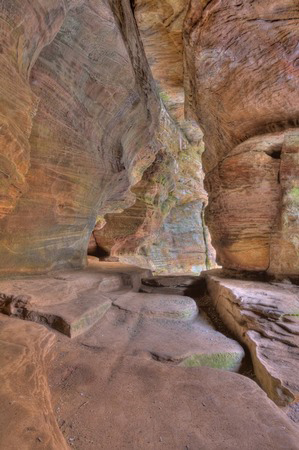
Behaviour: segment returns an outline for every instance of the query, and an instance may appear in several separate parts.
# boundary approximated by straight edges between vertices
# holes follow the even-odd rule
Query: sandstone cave
[[[0,0],[0,347],[0,450],[299,450],[299,0]]]

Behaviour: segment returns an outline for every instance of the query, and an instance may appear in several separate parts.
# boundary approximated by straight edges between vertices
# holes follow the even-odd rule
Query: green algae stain
[[[297,203],[299,203],[299,187],[293,187],[290,192],[290,195],[293,201]]]
[[[292,313],[287,313],[282,315],[282,317],[287,317],[292,316],[299,317],[299,312],[296,312]]]
[[[238,369],[242,359],[242,353],[215,353],[213,354],[196,354],[189,357],[184,360],[180,365],[184,367],[206,367],[222,369],[227,370],[234,370]]]
[[[169,96],[165,91],[161,91],[159,94],[159,95],[161,99],[164,103],[170,102],[171,98]]]

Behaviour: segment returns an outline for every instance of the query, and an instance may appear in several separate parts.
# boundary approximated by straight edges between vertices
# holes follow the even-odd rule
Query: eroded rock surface
[[[53,411],[47,377],[47,370],[53,355],[51,354],[55,340],[55,336],[43,326],[10,318],[0,315],[0,374],[1,378],[0,391],[1,406],[0,431],[0,447],[7,450],[13,450],[21,448],[25,450],[45,449],[54,450],[65,450],[69,449],[59,428]]]
[[[194,143],[202,141],[202,131],[195,120],[186,120],[184,109],[185,98],[184,85],[183,38],[183,26],[188,6],[188,0],[166,0],[162,2],[158,0],[151,1],[145,0],[134,0],[134,13],[147,58],[159,91],[160,96],[170,115],[185,135],[189,142]]]
[[[31,70],[43,47],[51,42],[59,30],[65,17],[67,9],[65,3],[61,0],[52,0],[48,1],[40,0],[34,3],[29,1],[1,2],[1,28],[0,32],[1,48],[1,113],[1,154],[0,215],[1,219],[12,212],[16,206],[18,200],[28,189],[28,184],[26,178],[30,165],[30,145],[29,140],[32,128],[32,120],[36,113],[38,107],[39,99],[33,92],[28,81]],[[24,19],[29,26],[24,26]],[[70,5],[76,2],[71,0]]]
[[[134,276],[129,273],[112,272],[108,267],[105,272],[99,272],[100,263],[96,264],[91,259],[89,269],[74,271],[63,271],[46,276],[41,276],[37,278],[22,278],[0,282],[0,311],[5,314],[36,322],[43,323],[71,337],[81,334],[89,328],[101,318],[111,306],[111,299],[104,294],[114,291],[128,290],[134,286]]]
[[[250,351],[256,375],[261,385],[271,398],[279,405],[285,405],[295,402],[299,402],[299,379],[298,375],[299,359],[299,287],[288,282],[284,283],[271,283],[238,279],[234,279],[220,271],[212,271],[211,274],[205,273],[209,294],[223,320],[239,339],[245,343]]]
[[[120,352],[125,355],[134,355],[139,354],[175,365],[181,365],[187,367],[203,366],[220,368],[233,371],[238,371],[244,356],[244,350],[237,342],[216,331],[203,313],[199,311],[193,299],[179,295],[149,294],[128,292],[120,295],[112,293],[113,307],[107,313],[101,322],[80,338],[80,342],[86,346],[105,348]]]
[[[103,296],[109,300],[111,306],[92,327],[82,327],[81,334],[69,339],[61,333],[58,339],[43,326],[4,316],[0,316],[0,342],[5,344],[2,356],[6,361],[1,367],[6,382],[2,385],[15,415],[24,400],[27,414],[22,414],[12,437],[7,431],[11,418],[5,408],[0,421],[0,435],[4,437],[4,448],[19,448],[19,442],[29,443],[28,450],[44,444],[50,449],[59,450],[67,447],[53,417],[45,369],[50,368],[49,384],[53,398],[53,405],[59,426],[69,445],[80,450],[88,450],[95,447],[128,449],[137,446],[152,448],[201,447],[215,449],[223,448],[223,438],[229,447],[236,446],[246,448],[296,449],[299,437],[297,429],[275,405],[271,402],[254,382],[240,375],[231,373],[238,370],[244,355],[243,349],[238,343],[215,330],[203,312],[198,310],[194,300],[185,296],[165,294],[148,294],[129,291],[128,277],[134,278],[130,269],[120,275],[120,263],[108,263],[104,272],[105,264],[93,261],[88,271],[64,271],[52,276],[1,281],[1,291],[14,292],[15,297],[34,303],[63,315],[64,305],[59,299],[68,304],[68,312],[78,311],[78,299],[82,300],[86,310]],[[159,277],[150,281],[167,287],[174,283],[174,277]],[[185,288],[190,286],[196,277],[178,277],[176,284]],[[28,354],[22,350],[21,363],[16,367],[16,354],[25,347],[29,349]],[[47,352],[54,343],[55,359],[48,359]],[[32,376],[31,360],[38,379]],[[13,379],[15,388],[12,393],[11,384]],[[47,318],[42,311],[38,316]],[[42,402],[42,415],[38,403]],[[39,416],[35,419],[37,407]],[[54,325],[46,321],[44,325]],[[22,395],[17,394],[20,387]],[[22,309],[22,305],[13,305]]]
[[[103,218],[99,218],[92,237],[90,247],[92,254],[107,255],[151,269],[158,273],[199,273],[206,268],[214,265],[214,254],[210,241],[209,233],[203,219],[204,209],[207,203],[207,198],[202,181],[201,154],[203,150],[202,131],[194,120],[184,120],[183,49],[183,24],[188,4],[185,0],[168,0],[164,2],[154,1],[138,0],[131,4],[144,48],[160,97],[162,106],[159,123],[154,141],[159,150],[153,163],[144,174],[143,179],[131,190],[136,196],[136,203],[120,214],[108,214]]]
[[[1,185],[5,192],[2,196],[0,251],[2,272],[37,272],[60,266],[81,267],[85,261],[88,241],[97,216],[112,211],[120,211],[135,201],[129,188],[140,180],[143,172],[153,160],[156,150],[150,143],[158,120],[160,104],[138,34],[129,1],[117,2],[87,0],[67,3],[55,0],[48,2],[40,1],[16,2],[2,1],[1,14],[6,25],[2,27],[1,58],[3,65],[1,89],[5,120],[2,132],[5,147],[3,155],[5,169],[1,175],[4,181]]]
[[[45,277],[19,279],[0,282],[0,312],[26,320],[42,323],[72,338],[81,335],[83,345],[103,347],[126,354],[144,353],[156,358],[187,366],[209,366],[238,371],[245,353],[237,342],[217,332],[203,314],[199,314],[195,301],[187,297],[176,295],[158,295],[133,292],[136,275],[127,272],[102,271],[106,264],[93,262],[90,268],[83,271],[65,271]]]
[[[210,242],[209,232],[204,222],[204,209],[207,202],[207,196],[203,186],[201,155],[203,147],[199,142],[191,144],[183,134],[178,126],[174,124],[166,109],[162,107],[159,126],[155,136],[155,141],[160,149],[157,154],[154,162],[145,172],[140,182],[133,187],[132,191],[136,197],[136,203],[119,214],[106,214],[105,218],[100,219],[93,233],[90,247],[92,253],[96,253],[96,245],[104,255],[109,255],[122,261],[153,270],[158,273],[198,273],[214,265],[214,252]]]
[[[229,268],[253,270],[268,270],[272,273],[299,274],[298,247],[298,170],[299,165],[298,124],[298,40],[299,8],[297,0],[257,1],[217,1],[193,0],[190,5],[185,25],[185,52],[187,103],[187,109],[196,116],[204,132],[206,148],[203,159],[210,205],[207,212],[207,223],[211,230],[213,244],[217,251],[219,264]]]
[[[1,58],[3,65],[1,98],[3,154],[0,216],[3,233],[0,237],[1,272],[43,272],[60,266],[79,267],[84,266],[89,237],[96,223],[90,248],[93,253],[108,246],[112,255],[126,257],[144,267],[175,272],[199,271],[208,267],[213,258],[207,230],[200,215],[208,200],[203,188],[201,163],[202,133],[197,125],[183,120],[184,93],[183,88],[182,25],[187,3],[170,1],[166,5],[133,3],[128,0],[118,1],[73,0],[66,3],[62,0],[38,1],[36,6],[29,0],[25,3],[4,1],[1,10],[4,26],[1,30]],[[171,80],[164,86],[172,100],[168,103],[163,95],[159,98],[157,85],[167,81],[161,79],[163,59],[168,54],[171,61]],[[185,221],[184,207],[193,204],[188,213],[195,217],[191,228],[186,220],[185,230],[180,236],[180,247],[166,235],[170,226],[177,235],[181,234],[176,220]],[[153,47],[157,64],[151,56],[151,45],[147,29],[158,31]],[[159,52],[160,39],[166,36],[168,45],[162,56]],[[162,224],[173,208],[175,213],[168,220],[165,231]],[[152,19],[154,9],[159,10],[155,25]],[[103,232],[112,242],[103,241]],[[150,67],[154,70],[155,82],[150,71]],[[150,10],[143,14],[143,7]],[[167,245],[160,247],[164,239]],[[128,210],[120,217],[122,210]]]
[[[162,449],[187,448],[192,449],[204,448],[213,450],[242,448],[246,450],[270,448],[274,450],[297,450],[299,436],[297,428],[292,423],[262,391],[253,381],[234,373],[205,367],[199,368],[184,368],[146,359],[144,355],[120,357],[119,353],[108,351],[102,347],[92,347],[80,346],[73,341],[64,342],[57,347],[58,352],[57,365],[52,366],[50,381],[61,428],[67,440],[75,449],[90,450],[94,448],[117,449],[147,448],[151,450]]]

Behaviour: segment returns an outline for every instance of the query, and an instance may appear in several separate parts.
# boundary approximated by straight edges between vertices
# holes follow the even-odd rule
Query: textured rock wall
[[[7,0],[1,3],[0,13],[5,25],[1,27],[1,60],[3,69],[1,73],[1,162],[1,205],[0,272],[41,271],[64,265],[81,266],[85,259],[89,237],[98,214],[121,210],[135,201],[129,187],[140,180],[142,173],[155,158],[155,150],[149,144],[157,122],[160,107],[148,66],[138,36],[129,1],[83,0],[65,2],[61,0],[13,2]]]
[[[234,274],[216,269],[205,273],[209,293],[221,318],[231,330],[249,349],[257,379],[270,398],[280,406],[293,405],[294,413],[298,407],[299,393],[298,366],[299,344],[299,319],[298,315],[299,299],[299,287],[288,283],[267,283],[254,279],[234,279]]]
[[[207,221],[218,256],[218,262],[226,267],[237,269],[268,270],[273,273],[299,275],[298,236],[299,232],[298,197],[299,143],[298,62],[299,5],[297,0],[253,1],[229,0],[192,0],[185,24],[185,66],[187,98],[186,103],[190,116],[196,116],[204,132],[206,148],[203,158],[209,201]]]
[[[42,448],[53,450],[67,450],[69,447],[65,441],[62,433],[58,426],[51,402],[51,397],[47,375],[47,370],[49,363],[53,362],[53,348],[56,342],[55,335],[43,326],[12,318],[8,318],[1,314],[0,321],[0,330],[1,334],[0,371],[1,377],[0,396],[2,408],[0,426],[1,426],[0,443],[1,448],[9,450],[19,448],[26,450],[36,450]]]
[[[1,3],[0,13],[5,25],[1,28],[0,57],[3,63],[0,92],[1,116],[2,164],[0,190],[0,273],[45,271],[62,266],[80,267],[84,264],[89,237],[96,223],[90,244],[91,252],[100,246],[111,254],[130,258],[145,267],[166,266],[185,271],[194,266],[206,268],[207,252],[201,212],[207,201],[202,184],[200,155],[202,148],[202,132],[194,122],[183,120],[184,99],[182,45],[182,28],[187,2],[170,0],[165,3],[122,0],[73,0],[66,2],[61,0],[13,2],[6,0]],[[161,228],[173,207],[178,207],[167,220],[166,229]],[[186,207],[193,216],[184,224]],[[170,229],[182,239],[172,239]],[[171,69],[165,77],[165,61]],[[160,113],[161,105],[168,110]],[[149,68],[153,70],[155,82]]]
[[[183,25],[187,10],[188,4],[188,0],[167,0],[163,1],[157,0],[134,0],[134,12],[142,40],[149,63],[161,97],[170,115],[191,142],[200,141],[202,138],[202,132],[195,121],[185,120],[184,105],[185,100],[184,85],[183,62]]]
[[[98,217],[98,222],[90,242],[90,252],[95,253],[100,248],[100,254],[113,256],[125,261],[146,267],[158,272],[173,273],[199,272],[213,264],[213,250],[210,243],[208,230],[203,222],[203,210],[208,201],[203,187],[202,178],[201,154],[203,149],[202,132],[196,122],[184,119],[183,53],[182,29],[188,2],[184,0],[168,0],[164,2],[157,1],[137,0],[134,3],[134,13],[144,47],[157,87],[161,99],[162,107],[158,128],[152,145],[159,150],[153,163],[145,173],[142,179],[132,190],[136,198],[136,203],[119,215],[108,214],[103,218]]]
[[[95,244],[101,249],[101,253],[115,257],[122,261],[150,269],[156,272],[175,273],[199,272],[208,268],[213,264],[214,258],[213,250],[210,243],[209,234],[203,219],[203,211],[207,201],[207,196],[203,186],[203,178],[201,162],[201,156],[203,148],[202,143],[191,144],[177,125],[173,121],[163,106],[162,108],[159,127],[154,139],[155,147],[159,148],[154,162],[145,172],[141,181],[131,189],[136,198],[135,203],[120,214],[107,214],[104,218],[100,219],[93,233],[93,241],[90,246],[91,253],[95,251]]]
[[[2,1],[0,7],[1,22],[0,35],[0,42],[1,80],[0,84],[1,106],[0,121],[1,157],[0,212],[0,219],[13,212],[19,198],[28,190],[28,184],[26,178],[30,163],[30,147],[29,140],[32,128],[32,119],[36,113],[38,105],[38,99],[32,91],[28,81],[32,67],[43,47],[51,42],[61,26],[66,13],[66,8],[63,0],[38,1],[34,6],[32,1],[13,1],[15,2]]]

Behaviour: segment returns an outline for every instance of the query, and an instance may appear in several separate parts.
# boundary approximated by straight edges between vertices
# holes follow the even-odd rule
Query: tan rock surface
[[[158,0],[134,0],[134,13],[147,58],[149,62],[154,78],[157,84],[161,99],[175,123],[177,123],[190,142],[195,143],[199,143],[202,138],[202,132],[195,121],[186,120],[184,112],[185,95],[184,88],[183,45],[183,24],[188,8],[188,0],[164,0],[163,2]]]
[[[69,271],[43,277],[0,281],[0,311],[11,316],[44,324],[57,330],[72,338],[83,334],[82,341],[85,345],[104,346],[112,350],[122,351],[126,354],[144,353],[179,364],[194,366],[200,365],[224,368],[228,370],[238,371],[244,355],[242,347],[236,342],[215,331],[203,314],[199,315],[196,304],[192,298],[175,295],[153,295],[128,291],[134,283],[134,276],[129,271],[121,273],[111,272],[105,273],[100,270],[106,265],[93,263],[90,268],[83,271]],[[111,314],[108,310],[113,305]]]
[[[298,248],[298,156],[299,152],[298,135],[298,95],[299,91],[297,45],[298,41],[299,7],[297,0],[258,0],[254,2],[222,0],[218,1],[192,0],[185,24],[185,67],[187,98],[187,108],[198,120],[204,132],[206,148],[203,159],[209,202],[207,221],[212,233],[212,242],[217,250],[219,263],[228,268],[255,270],[268,270],[272,273],[299,275]]]
[[[35,283],[35,299],[43,290],[48,301],[55,303],[57,296],[73,298],[84,293],[86,306],[95,299],[88,292],[93,289],[111,299],[112,305],[103,317],[90,328],[71,340],[62,334],[57,335],[57,339],[43,326],[3,316],[0,316],[0,342],[5,343],[3,357],[7,359],[0,369],[5,368],[3,389],[13,400],[13,412],[25,400],[26,410],[13,433],[7,432],[11,417],[8,409],[1,412],[0,435],[4,437],[4,448],[19,448],[19,442],[29,442],[27,449],[44,447],[55,450],[66,448],[53,416],[45,369],[50,368],[49,382],[56,418],[67,443],[73,448],[84,450],[95,448],[109,449],[150,448],[206,448],[213,449],[228,448],[263,449],[296,449],[299,438],[298,431],[289,419],[271,402],[254,382],[229,370],[238,370],[244,352],[240,345],[215,330],[202,312],[196,313],[196,303],[189,297],[119,291],[117,275],[120,267],[119,263],[107,263],[105,273],[99,271],[105,264],[93,261],[84,278],[81,271],[63,272],[52,278],[56,283],[45,283],[43,278],[3,281],[16,284],[24,295],[26,283]],[[25,372],[15,369],[15,343],[19,352],[25,343],[30,357],[21,357]],[[180,277],[176,282],[185,287],[194,281],[194,277]],[[173,277],[159,277],[161,284],[168,285],[173,282]],[[54,342],[54,359],[47,358],[47,353]],[[32,376],[31,360],[38,373],[37,381]],[[37,420],[34,413],[39,402],[43,402]],[[127,289],[126,278],[133,268],[124,273],[125,282],[123,288]],[[47,435],[48,427],[52,427],[50,440]],[[23,392],[14,400],[19,387]],[[15,373],[10,377],[7,368]],[[13,380],[13,389],[7,388]],[[38,383],[32,390],[32,382]],[[41,388],[41,395],[35,393]]]
[[[2,2],[1,15],[6,26],[1,29],[3,36],[3,51],[0,57],[4,60],[2,105],[7,124],[2,130],[6,141],[3,151],[6,170],[2,174],[4,192],[0,244],[0,270],[5,273],[45,271],[57,266],[80,267],[85,263],[88,241],[97,216],[111,211],[120,211],[135,201],[129,188],[140,180],[143,172],[153,160],[157,150],[151,146],[151,139],[158,121],[160,105],[135,24],[129,1],[117,2],[86,0],[67,4],[59,0],[14,2],[6,0]]]
[[[242,448],[246,450],[264,449],[279,450],[297,450],[299,438],[298,430],[266,396],[253,381],[234,373],[207,368],[184,368],[149,360],[141,356],[122,356],[97,346],[86,348],[64,340],[57,348],[58,356],[56,363],[52,368],[50,380],[54,397],[54,403],[64,435],[73,448],[83,450],[98,448],[107,449],[119,449],[146,448],[154,450],[159,449],[196,449],[201,448],[213,450]]]
[[[89,268],[82,271],[66,271],[36,278],[23,278],[4,281],[0,281],[0,312],[23,319],[46,324],[70,337],[73,337],[83,332],[99,320],[111,306],[111,301],[105,293],[127,289],[133,285],[130,274],[112,272],[108,273],[98,271],[102,265],[91,263]]]
[[[43,272],[58,267],[81,267],[85,264],[86,252],[91,232],[97,223],[92,239],[91,252],[96,253],[98,246],[115,256],[119,255],[136,264],[161,271],[163,266],[173,272],[200,271],[207,268],[207,260],[212,258],[211,246],[204,236],[208,234],[201,215],[207,200],[203,187],[201,166],[202,134],[198,127],[185,123],[182,117],[184,99],[182,71],[182,24],[187,3],[170,1],[166,8],[157,3],[148,7],[159,10],[157,23],[139,23],[139,29],[149,52],[145,55],[133,13],[139,22],[141,5],[132,6],[130,0],[118,1],[73,0],[66,3],[61,0],[15,2],[11,8],[9,0],[4,0],[1,11],[4,26],[1,30],[2,89],[0,94],[1,118],[2,159],[0,216],[2,233],[0,237],[0,272],[5,274]],[[173,98],[175,107],[160,113],[162,103],[149,68],[153,66],[145,30],[153,27],[160,30],[154,46],[156,52],[162,37],[168,36],[164,57],[169,53],[173,75],[166,88]],[[162,72],[161,55],[157,53],[157,83]],[[185,218],[185,209],[189,204],[188,213],[193,216],[193,229]],[[175,231],[176,239],[170,249],[169,227]],[[177,221],[186,221],[187,231],[181,234]],[[173,212],[163,230],[163,222],[173,208]],[[178,87],[171,91],[176,76]],[[178,258],[171,257],[177,251]]]
[[[66,450],[68,447],[57,424],[51,402],[51,397],[47,377],[47,369],[50,365],[55,336],[43,326],[10,318],[0,315],[0,375],[1,379],[0,390],[1,409],[0,414],[0,449],[11,450],[21,449],[28,450],[42,449],[53,450]]]
[[[120,214],[111,213],[105,216],[105,226],[103,218],[99,218],[90,242],[90,251],[101,256],[111,255],[125,261],[152,269],[158,273],[199,273],[214,264],[214,256],[207,228],[203,219],[204,209],[207,203],[207,197],[203,187],[203,178],[201,162],[201,154],[203,150],[202,133],[196,122],[184,120],[183,60],[183,41],[182,37],[183,23],[188,4],[186,0],[149,1],[145,0],[135,0],[132,6],[147,59],[159,92],[162,106],[159,124],[155,137],[156,144],[160,149],[153,163],[144,174],[142,180],[131,190],[136,196],[136,202]],[[94,244],[94,238],[98,245],[98,251]]]
[[[262,387],[277,404],[284,405],[299,401],[299,287],[290,283],[270,283],[238,279],[234,279],[219,270],[214,273],[206,273],[207,284],[209,293],[222,319],[231,330],[249,348],[257,378]]]
[[[121,352],[125,355],[134,355],[139,354],[176,365],[182,365],[188,367],[204,366],[222,368],[227,370],[238,371],[244,356],[243,348],[235,341],[216,331],[204,314],[198,311],[195,302],[190,298],[176,295],[146,294],[129,292],[113,298],[117,293],[112,293],[113,305],[102,320],[81,337],[80,341],[84,346],[110,349],[111,352]]]
[[[128,292],[118,297],[114,302],[115,305],[122,309],[150,317],[174,319],[191,319],[196,317],[198,313],[198,309],[194,300],[188,297],[177,295],[172,295],[137,293]]]
[[[12,2],[4,1],[1,5],[0,53],[1,69],[1,85],[0,94],[1,108],[0,119],[1,131],[0,135],[1,149],[0,219],[11,213],[15,208],[19,198],[28,190],[28,184],[26,178],[30,165],[30,145],[29,140],[32,128],[32,121],[37,111],[39,100],[32,90],[28,81],[31,70],[44,46],[50,43],[59,30],[65,17],[67,10],[66,4],[61,0],[38,0],[34,5],[32,1],[16,1]],[[69,5],[77,3],[71,0]]]
[[[133,187],[132,191],[136,197],[135,203],[120,214],[106,214],[104,218],[100,218],[95,228],[90,241],[90,250],[92,254],[97,254],[96,243],[98,247],[98,256],[108,255],[141,267],[148,268],[158,273],[198,273],[214,265],[214,251],[211,245],[208,230],[203,219],[207,196],[203,186],[203,179],[201,159],[202,147],[200,143],[190,143],[176,124],[174,124],[166,109],[162,107],[159,126],[154,139],[160,149],[153,164],[145,171],[140,182]]]

